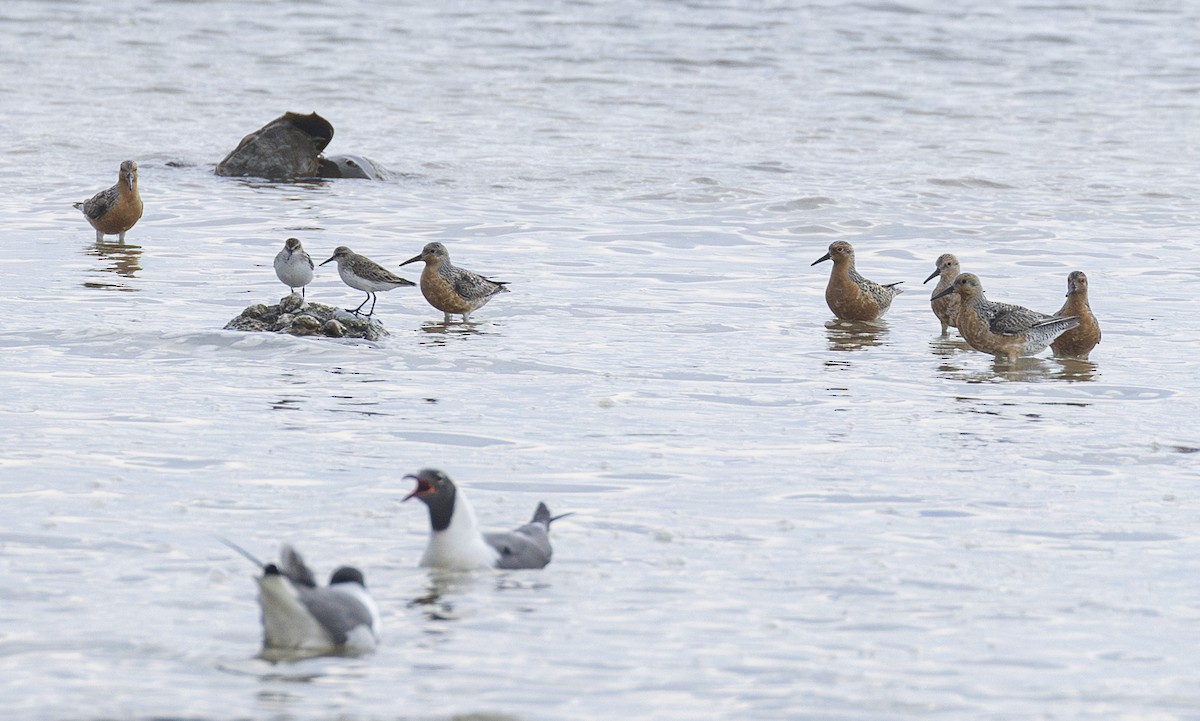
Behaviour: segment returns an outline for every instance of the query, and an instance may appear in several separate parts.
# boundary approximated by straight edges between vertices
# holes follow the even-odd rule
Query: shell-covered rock
[[[254,304],[248,307],[237,317],[227,323],[224,329],[256,332],[263,331],[286,333],[299,336],[320,335],[336,338],[361,338],[374,341],[388,334],[382,325],[364,317],[354,315],[343,309],[317,303],[303,301],[300,295],[294,293],[282,298],[277,305]]]

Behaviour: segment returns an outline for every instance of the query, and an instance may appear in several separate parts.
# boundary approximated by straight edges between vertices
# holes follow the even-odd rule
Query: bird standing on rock
[[[372,307],[366,314],[369,319],[372,315],[377,297],[375,293],[405,286],[416,286],[413,282],[392,273],[367,257],[355,253],[345,246],[338,246],[331,257],[321,263],[322,266],[336,260],[340,277],[349,286],[367,293],[367,298],[355,309],[346,310],[357,315],[369,299]]]
[[[314,264],[310,256],[304,249],[299,239],[293,237],[286,240],[284,248],[277,254],[274,260],[274,269],[280,281],[287,285],[292,293],[296,287],[300,287],[304,299],[305,286],[311,282],[313,278]]]

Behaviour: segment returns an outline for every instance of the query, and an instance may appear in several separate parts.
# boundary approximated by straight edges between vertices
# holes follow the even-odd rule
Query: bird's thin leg
[[[359,312],[364,305],[366,304],[367,300],[371,300],[372,294],[368,292],[367,296],[361,304],[353,310],[347,309],[347,311],[352,313],[359,316]]]

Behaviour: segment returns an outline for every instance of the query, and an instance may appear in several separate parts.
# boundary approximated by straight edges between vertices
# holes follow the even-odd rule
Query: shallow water
[[[443,719],[460,715],[528,719],[1195,718],[1197,714],[1197,479],[1196,282],[1198,78],[1192,38],[1200,13],[1188,4],[991,4],[949,11],[934,2],[835,4],[462,2],[387,8],[360,2],[201,3],[135,0],[122,6],[11,1],[0,12],[0,147],[10,188],[0,196],[0,293],[8,310],[0,337],[0,702],[11,719]],[[438,239],[461,265],[510,281],[513,290],[449,331],[412,288],[381,294],[376,314],[392,334],[377,344],[223,332],[244,306],[282,297],[270,261],[288,235],[299,236],[319,263],[341,244],[393,266]],[[384,616],[384,645],[368,658],[261,662],[252,567],[214,540],[219,534],[265,557],[294,541],[321,576],[343,562],[362,566]],[[1007,368],[939,334],[921,282],[941,252],[955,252],[997,300],[1056,310],[1070,270],[1086,270],[1105,337],[1088,362],[1033,358]],[[573,516],[554,525],[555,561],[543,571],[442,578],[416,568],[429,526],[402,476],[427,465],[445,469],[468,490],[485,525],[502,529],[526,520],[539,500]],[[286,110],[321,112],[338,130],[329,152],[367,155],[397,173],[396,180],[284,184],[216,178],[210,169],[242,136]],[[837,238],[854,243],[861,272],[879,282],[905,281],[906,291],[877,325],[833,322],[822,298],[829,265],[809,266]],[[122,159],[138,160],[146,213],[122,245],[99,243],[70,203],[111,184]],[[326,265],[308,289],[310,299],[353,307],[362,299]]]

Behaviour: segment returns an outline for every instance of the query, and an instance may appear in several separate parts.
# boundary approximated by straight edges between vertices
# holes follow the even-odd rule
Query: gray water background
[[[463,714],[522,719],[1200,719],[1196,379],[1200,5],[1177,2],[1038,3],[496,2],[7,2],[0,6],[0,300],[0,704],[5,719],[443,719]],[[377,314],[392,335],[376,345],[221,331],[243,307],[283,296],[269,262],[293,234],[321,261],[342,244],[393,267],[437,239],[459,264],[511,282],[512,291],[480,311],[473,329],[444,331],[415,289],[381,294]],[[272,665],[255,658],[260,633],[251,567],[213,539],[223,535],[266,557],[293,541],[322,576],[343,562],[361,566],[384,614],[384,643],[373,656]],[[1009,369],[939,333],[921,282],[941,252],[955,252],[996,299],[1055,311],[1071,270],[1086,270],[1105,338],[1088,363],[1033,358]],[[445,469],[465,487],[486,527],[514,527],[541,501],[577,515],[554,525],[555,559],[545,571],[438,578],[416,567],[429,527],[402,476],[426,465]],[[328,151],[369,156],[397,173],[395,180],[284,184],[216,178],[211,167],[247,133],[287,110],[322,113],[337,129]],[[834,324],[822,298],[829,265],[808,267],[837,238],[854,243],[863,274],[907,289],[877,328]],[[99,244],[71,203],[113,183],[123,159],[138,160],[146,212],[123,246]],[[310,299],[353,307],[361,300],[327,265],[307,291]]]

